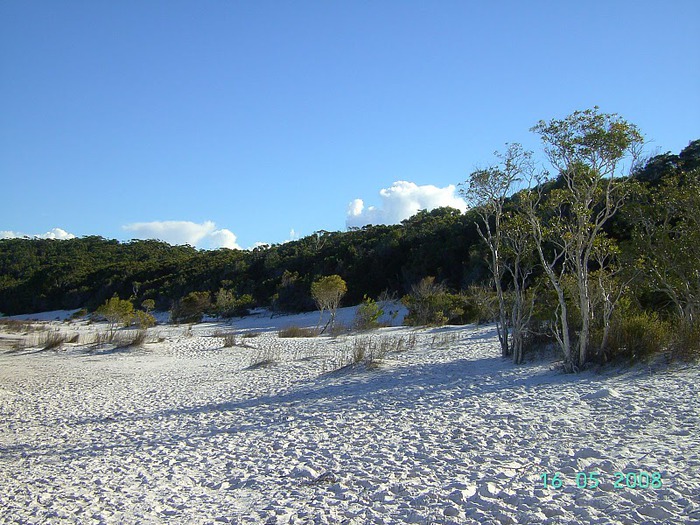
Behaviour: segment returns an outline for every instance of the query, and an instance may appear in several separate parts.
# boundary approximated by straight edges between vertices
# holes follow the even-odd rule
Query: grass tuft
[[[56,349],[60,348],[66,341],[66,336],[57,331],[47,333],[42,344],[43,350],[47,350]]]
[[[237,335],[234,333],[223,334],[224,346],[224,348],[228,348],[238,346],[238,342]]]

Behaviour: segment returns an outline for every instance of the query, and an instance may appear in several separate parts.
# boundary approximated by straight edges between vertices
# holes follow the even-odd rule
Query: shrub
[[[361,330],[365,330],[378,327],[379,325],[378,319],[384,314],[384,311],[377,302],[365,295],[362,303],[358,307],[356,311],[354,323],[355,328]]]
[[[238,343],[236,334],[234,333],[228,333],[223,336],[224,342],[224,348],[228,348],[232,347],[237,346]]]
[[[471,323],[480,324],[490,322],[496,319],[498,315],[498,297],[496,291],[484,286],[470,286],[463,297],[464,298],[463,315],[465,323]]]
[[[216,294],[214,310],[218,316],[226,318],[237,316],[247,315],[249,313],[249,309],[254,305],[254,300],[252,296],[246,293],[237,299],[232,290],[221,288]]]
[[[155,308],[155,301],[152,299],[146,299],[141,303],[141,307],[144,309],[147,314],[152,310]]]
[[[126,300],[122,300],[117,296],[115,295],[96,310],[96,314],[108,320],[110,333],[114,334],[117,324],[127,325],[133,317],[134,308],[131,302]]]
[[[681,320],[674,328],[671,345],[672,357],[676,357],[685,360],[691,361],[700,359],[700,322],[696,321],[692,322]]]
[[[171,318],[174,323],[197,323],[201,321],[205,313],[211,309],[211,300],[209,292],[191,292],[180,300],[175,302],[171,310]]]
[[[155,326],[156,320],[154,316],[146,312],[138,310],[139,311],[135,311],[133,318],[135,324],[141,329],[146,329]]]
[[[82,318],[87,316],[89,314],[88,313],[87,309],[83,308],[82,308],[70,315],[70,319],[74,320]]]
[[[604,350],[606,358],[625,358],[640,359],[666,350],[671,342],[671,325],[667,322],[660,320],[657,314],[642,312],[614,319],[610,327],[607,346]]]
[[[296,326],[292,326],[285,328],[278,331],[278,337],[283,338],[313,337],[315,337],[317,334],[315,330],[308,328],[303,328]]]
[[[449,309],[445,291],[443,286],[435,283],[435,277],[425,277],[417,284],[413,285],[410,293],[402,298],[402,303],[410,310],[404,320],[405,324],[417,326],[434,325],[445,325],[449,319],[445,313]]]

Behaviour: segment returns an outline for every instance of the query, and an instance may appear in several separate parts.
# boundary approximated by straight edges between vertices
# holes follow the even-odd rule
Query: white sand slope
[[[379,368],[337,368],[348,358],[353,338],[278,339],[273,324],[291,323],[291,319],[259,316],[236,326],[243,331],[258,330],[261,336],[240,340],[253,347],[224,348],[213,324],[197,325],[189,337],[183,327],[158,329],[165,340],[137,349],[92,353],[70,345],[67,350],[6,352],[0,355],[0,523],[296,523],[396,524],[403,523],[565,524],[700,523],[700,373],[696,367],[640,368],[622,373],[563,375],[546,362],[516,367],[500,358],[493,326],[418,330],[386,327],[371,336],[394,342],[415,332],[417,344],[407,351],[388,354]],[[661,473],[661,488],[614,488],[615,471]],[[601,472],[598,489],[576,487],[576,472]],[[561,473],[565,484],[560,489],[542,488],[541,473]],[[254,362],[271,355],[277,360],[272,366],[250,367]]]

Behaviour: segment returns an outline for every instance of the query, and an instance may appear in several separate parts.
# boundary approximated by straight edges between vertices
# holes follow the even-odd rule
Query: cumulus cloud
[[[30,235],[18,232],[8,231],[0,231],[0,239],[22,238],[26,237],[40,239],[54,239],[63,240],[76,238],[76,236],[60,228],[55,228],[43,234],[32,234]]]
[[[157,239],[173,244],[188,244],[198,248],[211,249],[221,248],[240,249],[236,235],[228,229],[217,229],[215,223],[210,220],[200,224],[188,221],[154,221],[149,222],[134,223],[123,226],[123,229],[132,232],[135,238],[142,239]]]
[[[431,185],[418,186],[414,183],[406,181],[395,181],[391,187],[380,190],[381,205],[379,207],[371,206],[366,207],[362,199],[355,199],[349,205],[347,210],[346,225],[359,227],[369,224],[397,224],[423,209],[430,210],[440,207],[448,206],[458,209],[463,212],[467,209],[466,203],[456,193],[456,187],[451,185],[441,188]]]

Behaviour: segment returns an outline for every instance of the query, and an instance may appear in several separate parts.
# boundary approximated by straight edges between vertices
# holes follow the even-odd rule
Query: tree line
[[[224,249],[208,251],[151,240],[122,242],[91,236],[68,240],[0,239],[0,312],[9,315],[57,309],[97,308],[116,295],[138,306],[147,300],[160,310],[174,310],[186,318],[191,308],[214,304],[217,315],[240,315],[253,306],[266,306],[281,311],[304,311],[316,308],[313,284],[325,276],[336,275],[346,283],[345,304],[355,304],[391,294],[403,298],[410,311],[408,322],[420,323],[461,322],[492,318],[497,321],[502,353],[520,363],[524,348],[539,337],[550,337],[561,349],[568,369],[576,370],[592,358],[604,358],[613,348],[633,354],[621,333],[664,326],[678,332],[697,330],[700,290],[700,140],[693,141],[678,154],[667,153],[641,159],[642,135],[638,128],[616,115],[604,114],[595,108],[536,125],[551,172],[537,167],[530,153],[517,144],[508,144],[489,167],[473,171],[460,188],[471,207],[465,214],[450,208],[422,211],[398,225],[372,225],[343,232],[319,231],[298,240],[248,251]]]

